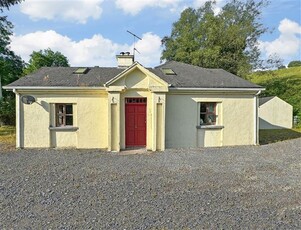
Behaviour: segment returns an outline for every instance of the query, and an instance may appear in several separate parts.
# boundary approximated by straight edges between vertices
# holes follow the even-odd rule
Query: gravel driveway
[[[268,229],[301,229],[301,138],[293,140],[262,146],[252,146],[221,148],[193,149],[175,149],[162,152],[131,155],[101,152],[94,150],[21,150],[0,153],[0,229],[227,229],[231,228]]]

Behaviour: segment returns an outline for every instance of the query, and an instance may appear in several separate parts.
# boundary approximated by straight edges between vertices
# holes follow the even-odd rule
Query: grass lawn
[[[282,141],[286,140],[293,139],[301,137],[301,127],[297,128],[291,129],[284,129],[266,130],[260,130],[259,133],[259,140],[261,145],[266,144]]]
[[[300,79],[301,77],[301,67],[289,67],[291,68],[282,69],[271,71],[261,71],[255,72],[249,76],[249,80],[257,84],[262,84],[265,82],[272,80],[279,79],[296,78]]]
[[[0,126],[0,143],[1,149],[5,150],[9,148],[11,148],[15,146],[16,135],[16,131],[14,126]],[[3,143],[3,147],[2,145]]]

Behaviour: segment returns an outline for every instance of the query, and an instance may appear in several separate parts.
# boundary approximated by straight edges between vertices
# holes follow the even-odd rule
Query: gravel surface
[[[110,153],[93,150],[30,150],[0,151],[0,229],[230,229],[301,229],[301,138],[263,146],[252,146],[198,149],[172,149],[163,152],[135,154],[123,153]]]

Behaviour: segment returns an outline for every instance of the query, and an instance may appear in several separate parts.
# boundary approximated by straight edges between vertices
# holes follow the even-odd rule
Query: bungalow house
[[[267,97],[259,98],[259,107],[258,111],[259,115],[259,128],[262,129],[291,129],[293,125],[293,106],[276,96],[270,96],[272,97]]]
[[[258,141],[258,130],[257,97],[263,88],[247,81],[221,69],[207,69],[187,64],[171,61],[154,68],[146,68],[134,60],[133,55],[123,54],[117,55],[118,67],[111,68],[105,67],[80,68],[72,67],[45,67],[4,87],[8,90],[12,90],[16,95],[16,126],[17,130],[16,147],[21,148],[96,148],[117,151],[131,147],[144,147],[148,150],[156,151],[168,148],[177,148],[244,145],[256,145]]]

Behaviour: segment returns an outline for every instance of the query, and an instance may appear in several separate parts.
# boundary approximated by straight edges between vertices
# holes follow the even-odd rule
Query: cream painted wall
[[[163,91],[168,92],[167,83],[155,76],[151,73],[147,71],[148,72],[145,72],[141,71],[145,68],[142,69],[137,67],[138,68],[136,68],[132,70],[124,76],[114,82],[112,85],[116,87],[124,87],[127,89],[142,89],[152,91]]]
[[[213,147],[222,146],[222,129],[198,129],[197,132],[197,147]]]
[[[223,125],[225,126],[223,130],[223,146],[240,145],[252,145],[257,143],[255,139],[256,133],[255,125],[256,119],[254,114],[258,108],[254,108],[254,104],[255,96],[244,96],[240,95],[240,96],[233,97],[229,96],[223,100],[222,104],[223,110],[222,112],[223,116]]]
[[[25,105],[27,104],[20,103],[20,112],[21,110],[20,118],[21,122],[20,127],[21,125],[21,130],[20,147],[34,148],[35,147],[39,148],[40,147],[50,147],[49,125],[50,121],[49,112],[50,108],[49,104],[42,100],[37,100],[37,102],[30,105]]]
[[[77,148],[77,132],[73,131],[51,131],[50,136],[51,134],[51,141],[53,145],[52,147],[61,148]]]
[[[77,104],[77,120],[79,129],[78,132],[78,148],[107,148],[108,144],[108,110],[107,93],[99,95],[91,95],[84,97],[79,97]]]
[[[252,145],[256,143],[255,114],[254,104],[255,96],[253,95],[230,95],[197,94],[178,94],[174,93],[167,93],[166,116],[166,147],[170,148],[179,147],[197,147],[220,146],[243,145]],[[199,129],[197,128],[199,121],[199,102],[218,102],[218,118],[217,125],[223,126],[225,127],[212,130],[210,129]]]
[[[197,110],[198,106],[196,102],[192,99],[192,95],[175,95],[167,94],[166,99],[166,122],[165,120],[166,128],[165,136],[166,144],[166,148],[189,147],[197,147],[196,144],[197,129],[196,129],[198,117],[197,119]]]
[[[107,92],[103,90],[104,91],[86,92],[48,92],[47,95],[42,92],[20,92],[22,96],[30,94],[36,98],[36,102],[31,105],[27,105],[20,103],[20,119],[21,123],[20,127],[21,135],[20,147],[32,148],[49,147],[65,147],[88,148],[107,148],[108,144],[108,117]],[[49,130],[50,126],[54,127],[54,103],[73,103],[74,125],[72,126],[78,127],[78,130],[65,130],[61,129]]]
[[[260,106],[259,107],[259,128],[262,129],[283,129],[281,128],[291,129],[293,124],[293,106],[292,106],[278,97],[275,97]]]

